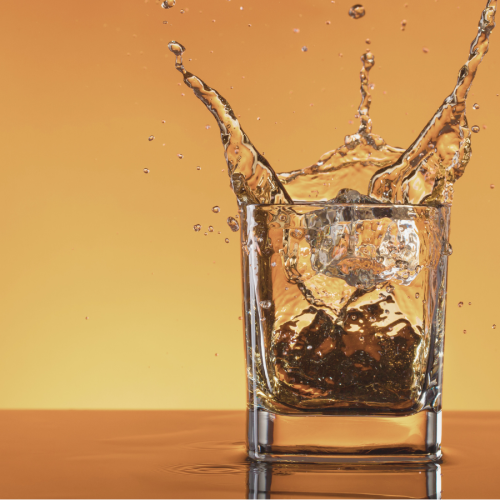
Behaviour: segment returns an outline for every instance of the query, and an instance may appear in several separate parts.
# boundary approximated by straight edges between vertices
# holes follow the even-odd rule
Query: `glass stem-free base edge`
[[[326,415],[287,415],[277,414],[261,408],[257,408],[248,411],[248,435],[247,442],[248,456],[253,460],[269,462],[327,463],[342,464],[361,464],[420,463],[437,462],[441,457],[441,411],[424,410],[409,416],[348,416]]]

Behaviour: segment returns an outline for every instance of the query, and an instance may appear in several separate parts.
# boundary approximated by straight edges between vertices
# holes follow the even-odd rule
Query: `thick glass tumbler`
[[[431,462],[441,458],[441,401],[443,346],[444,339],[449,223],[449,207],[412,206],[408,205],[303,203],[299,205],[250,205],[245,210],[242,231],[242,254],[248,390],[248,453],[251,459],[270,461],[334,462],[338,463]]]

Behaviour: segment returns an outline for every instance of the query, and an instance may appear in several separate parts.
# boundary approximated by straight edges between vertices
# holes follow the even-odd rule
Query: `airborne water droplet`
[[[267,309],[271,307],[272,303],[270,300],[264,300],[266,301],[261,301],[260,304],[262,308]]]
[[[175,41],[171,41],[168,45],[169,50],[175,54],[176,56],[180,56],[185,51],[185,47],[181,44]]]
[[[214,206],[212,209],[213,212],[215,213],[219,213],[220,211],[220,207],[218,206]]]
[[[193,226],[193,228],[195,232],[199,232],[201,229],[201,225],[199,224],[197,224]]]
[[[471,132],[478,133],[480,132],[480,127],[476,125],[475,125],[473,126],[472,126],[471,130],[473,131]]]
[[[213,232],[214,228],[213,230],[213,226],[209,226],[208,229],[209,232]]]
[[[145,170],[143,170],[145,174],[148,174],[149,173],[149,169],[145,168],[143,169]]]
[[[228,217],[227,222],[228,225],[233,232],[237,232],[239,230],[239,226],[238,222],[235,218],[231,217]]]
[[[307,46],[303,46],[301,50],[304,52],[307,52],[308,50]]]
[[[363,5],[359,4],[355,4],[350,8],[349,13],[348,13],[350,17],[354,19],[358,19],[364,16],[365,14],[365,9]]]
[[[416,299],[418,299],[420,295],[418,294],[420,293],[416,293],[415,296]]]
[[[404,18],[401,22],[401,30],[404,31],[405,31],[406,26],[407,24],[407,20],[405,19]]]
[[[163,9],[167,9],[171,8],[176,4],[176,0],[164,0],[161,5],[161,6]]]
[[[149,136],[148,140],[150,141],[154,140],[155,136],[154,138],[154,135],[150,135],[152,136]]]
[[[476,110],[479,109],[480,109],[480,107],[478,103],[475,103],[472,107],[472,109]]]
[[[199,166],[195,167],[198,169],[196,170],[201,170],[201,167]]]
[[[465,330],[463,330],[463,333],[466,334],[468,332]]]
[[[458,307],[462,307],[463,306],[463,302],[462,301],[458,303]]]
[[[226,243],[229,243],[229,239],[227,237],[225,240]]]
[[[494,183],[493,185],[492,183],[490,186],[491,189],[494,189],[495,187]]]
[[[493,324],[492,327],[492,329],[496,329],[496,324]]]
[[[366,44],[371,44],[371,41],[368,37],[365,41]]]
[[[181,154],[179,154],[177,155],[179,159],[182,159],[183,157],[183,155]]]

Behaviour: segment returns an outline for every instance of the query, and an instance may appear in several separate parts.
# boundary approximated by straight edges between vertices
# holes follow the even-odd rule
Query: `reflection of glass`
[[[278,495],[283,498],[309,498],[316,497],[339,498],[429,498],[434,499],[441,498],[441,479],[440,466],[436,464],[378,466],[368,465],[347,466],[333,468],[331,465],[254,463],[250,465],[248,473],[248,485],[247,498],[253,499],[262,498],[270,498]]]
[[[350,204],[311,204],[296,205],[252,205],[247,207],[243,230],[243,265],[249,406],[248,419],[248,451],[250,457],[259,460],[327,461],[364,463],[432,461],[440,458],[442,360],[445,311],[449,208],[402,205]]]

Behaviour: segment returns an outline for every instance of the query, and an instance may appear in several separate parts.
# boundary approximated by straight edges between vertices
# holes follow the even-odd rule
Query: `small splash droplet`
[[[458,307],[462,307],[463,306],[463,302],[462,301],[458,303]]]
[[[371,44],[371,41],[368,37],[365,41],[366,44]]]
[[[492,329],[496,329],[496,324],[493,324],[492,327]]]
[[[239,230],[239,226],[238,222],[235,218],[231,217],[228,217],[227,219],[227,223],[230,228],[233,232],[237,232]]]
[[[195,232],[199,232],[201,229],[201,225],[199,224],[197,224],[193,226],[193,228]]]
[[[354,19],[358,19],[362,18],[365,14],[365,9],[363,5],[359,4],[355,4],[350,8],[348,13],[350,17]]]
[[[468,304],[469,306],[472,305],[472,302],[469,302]]]
[[[171,8],[176,5],[176,0],[164,0],[161,5],[161,6],[163,9],[167,9]]]
[[[404,31],[405,31],[405,29],[407,25],[407,20],[405,19],[404,18],[401,22],[401,30]]]
[[[177,155],[179,159],[182,159],[183,157],[183,155],[181,154],[179,154]]]
[[[90,318],[87,316],[86,315],[85,320],[88,320]],[[495,327],[495,326],[496,325],[492,326]]]
[[[214,206],[212,209],[213,212],[215,213],[219,213],[220,211],[220,207],[218,206]]]
[[[299,33],[300,31],[300,29],[296,28],[294,28],[293,31],[295,33]]]
[[[214,230],[213,226],[209,226],[208,229],[209,232],[213,232]]]
[[[209,234],[206,232],[203,234],[206,236]]]
[[[418,299],[420,295],[418,294],[420,293],[416,293],[415,296],[416,299]]]
[[[422,50],[424,53],[428,53],[429,51],[430,50],[426,47],[423,47]]]
[[[177,56],[178,56],[182,55],[185,50],[185,47],[181,44],[175,41],[171,41],[168,45],[169,50],[175,54]]]
[[[206,125],[205,129],[206,128],[208,130],[212,127],[210,125]]]
[[[271,307],[272,303],[270,300],[264,300],[266,301],[261,301],[260,304],[263,309],[269,309]]]
[[[478,133],[480,132],[480,127],[476,125],[475,125],[473,126],[472,126],[471,130],[473,131],[471,132]]]
[[[463,333],[466,334],[468,332],[465,330],[463,330]]]
[[[154,140],[155,136],[154,138],[154,135],[150,135],[152,136],[149,136],[148,140],[150,141]]]
[[[226,243],[229,243],[229,239],[227,237],[225,240]]]
[[[491,189],[494,189],[495,187],[494,183],[493,185],[492,183],[490,186]]]
[[[326,25],[330,25],[331,23],[331,21],[326,21]]]
[[[182,8],[180,11],[181,14],[184,14],[185,12]]]
[[[147,174],[149,173],[149,169],[148,168],[144,168],[143,171],[146,175]]]
[[[478,103],[475,103],[472,107],[472,109],[476,110],[479,109],[480,109],[480,107]]]
[[[201,170],[201,167],[199,166],[196,167],[197,170]]]
[[[303,46],[301,50],[304,52],[307,52],[308,50],[307,46]]]
[[[163,24],[168,24],[168,22],[167,21],[163,21]]]
[[[242,320],[242,319],[241,315],[239,318],[238,316],[238,320]]]
[[[216,358],[218,355],[218,353],[215,353]]]

